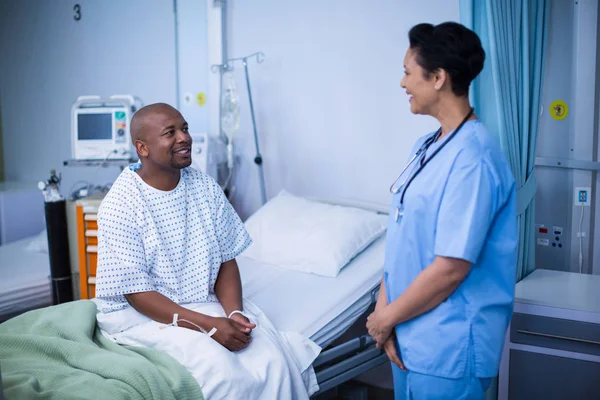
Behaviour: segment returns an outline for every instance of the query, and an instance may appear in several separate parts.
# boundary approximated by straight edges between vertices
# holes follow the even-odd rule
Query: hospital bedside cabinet
[[[504,352],[500,369],[498,400],[558,399],[600,399],[600,315],[600,276],[550,270],[538,269],[516,285],[514,312],[506,337]]]
[[[95,283],[97,264],[98,238],[97,234],[98,230],[97,219],[97,213],[101,200],[80,200],[75,204],[77,227],[77,246],[79,270],[79,275],[80,299],[90,299],[95,297]]]

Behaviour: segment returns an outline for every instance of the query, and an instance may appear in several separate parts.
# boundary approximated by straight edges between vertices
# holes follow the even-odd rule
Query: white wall
[[[268,199],[284,188],[298,195],[353,199],[388,204],[389,186],[403,167],[415,140],[438,126],[432,118],[411,115],[407,97],[399,85],[403,72],[403,59],[408,43],[407,33],[411,26],[421,22],[438,23],[449,20],[459,21],[459,0],[431,0],[416,2],[405,0],[380,0],[372,2],[358,0],[300,1],[254,0],[229,0],[229,57],[242,57],[260,50],[267,56],[261,65],[251,61],[249,65],[256,119],[264,161]],[[261,205],[257,168],[253,165],[254,151],[251,122],[242,65],[236,64],[237,84],[243,106],[241,127],[235,138],[242,163],[237,173],[232,201],[242,218],[246,218]],[[361,380],[387,388],[393,387],[388,364],[362,375]]]
[[[399,85],[403,72],[403,59],[408,43],[407,32],[415,24],[421,22],[438,23],[449,20],[459,21],[459,0],[431,0],[416,2],[408,0],[381,0],[374,2],[361,0],[297,1],[259,0],[252,1],[229,0],[229,57],[239,57],[262,50],[266,57],[262,65],[251,61],[249,66],[258,130],[264,160],[268,199],[284,188],[296,194],[332,198],[348,198],[387,204],[389,197],[388,188],[406,162],[412,143],[420,136],[438,127],[432,118],[411,115],[407,97]],[[260,206],[258,174],[253,162],[252,128],[242,67],[239,63],[236,69],[242,106],[242,126],[236,137],[242,165],[235,180],[236,187],[232,201],[244,219]]]
[[[77,0],[81,7],[81,20],[75,21],[73,17],[74,1],[0,0],[0,95],[2,104],[5,174],[7,180],[32,181],[47,179],[50,169],[54,168],[63,174],[62,193],[66,195],[74,182],[81,179],[100,184],[112,182],[120,172],[118,168],[76,167],[63,167],[62,162],[70,158],[70,107],[78,96],[87,94],[108,95],[125,93],[137,95],[147,104],[160,101],[175,104],[176,81],[175,54],[175,28],[172,0],[105,0],[101,1]]]
[[[407,99],[399,85],[402,74],[402,62],[407,43],[406,33],[411,26],[420,21],[439,22],[458,19],[458,1],[431,0],[415,5],[409,1],[378,1],[376,7],[364,1],[321,1],[286,2],[262,0],[250,2],[230,0],[229,57],[238,57],[260,50],[266,53],[265,62],[259,65],[251,62],[250,66],[259,135],[264,157],[269,198],[284,188],[298,194],[329,197],[340,197],[387,203],[389,185],[401,168],[415,139],[435,127],[434,120],[409,114]],[[73,3],[61,0],[51,2],[0,0],[0,96],[3,100],[4,161],[7,180],[34,181],[46,178],[53,167],[63,174],[62,193],[67,194],[73,183],[81,179],[98,184],[110,183],[117,176],[119,168],[63,167],[62,162],[70,157],[70,106],[78,95],[128,93],[138,95],[147,104],[159,101],[179,105],[194,132],[205,132],[216,124],[210,122],[209,103],[219,95],[210,89],[212,74],[204,57],[212,42],[203,28],[207,22],[207,1],[177,0],[179,52],[175,47],[175,21],[172,0],[80,1],[82,16],[80,22],[73,19]],[[235,181],[236,188],[232,201],[244,218],[261,205],[256,169],[253,163],[252,131],[241,64],[237,64],[238,85],[242,99],[242,125],[236,139],[242,157]],[[203,107],[182,101],[186,93],[196,94],[201,91],[207,95],[208,103]],[[179,98],[177,102],[177,70],[179,74]]]

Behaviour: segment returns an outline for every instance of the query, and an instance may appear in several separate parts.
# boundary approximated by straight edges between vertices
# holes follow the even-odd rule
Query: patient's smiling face
[[[192,140],[188,130],[188,125],[179,111],[168,105],[159,104],[151,106],[141,116],[136,127],[139,132],[135,141],[137,150],[144,163],[150,163],[162,170],[182,169],[191,165],[191,150]],[[132,122],[132,130],[135,128]]]

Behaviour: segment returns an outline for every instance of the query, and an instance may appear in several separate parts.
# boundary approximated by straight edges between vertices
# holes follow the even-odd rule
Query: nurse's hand
[[[389,338],[393,330],[393,326],[389,324],[389,320],[385,316],[384,310],[388,307],[383,307],[385,308],[375,311],[368,316],[366,326],[368,330],[369,335],[376,341],[378,348],[382,348],[387,339]]]
[[[392,362],[402,370],[407,371],[405,366],[402,361],[398,351],[396,345],[395,335],[392,334],[386,341],[383,346],[383,348],[390,361]]]

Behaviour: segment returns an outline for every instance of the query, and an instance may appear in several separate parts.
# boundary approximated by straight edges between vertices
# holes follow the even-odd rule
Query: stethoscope
[[[425,160],[424,156],[431,145],[438,140],[442,131],[441,126],[436,133],[426,140],[400,173],[390,187],[390,192],[393,194],[397,194],[402,191],[399,204],[396,209],[395,218],[396,222],[398,221],[399,217],[403,215],[404,207],[404,198],[407,188],[414,179],[434,156],[458,133],[463,126],[474,113],[474,109],[472,107],[468,114],[459,125],[441,145],[434,151],[432,155]],[[400,178],[413,163],[418,158],[420,158],[419,168],[414,173],[407,175],[401,185],[396,186]]]

